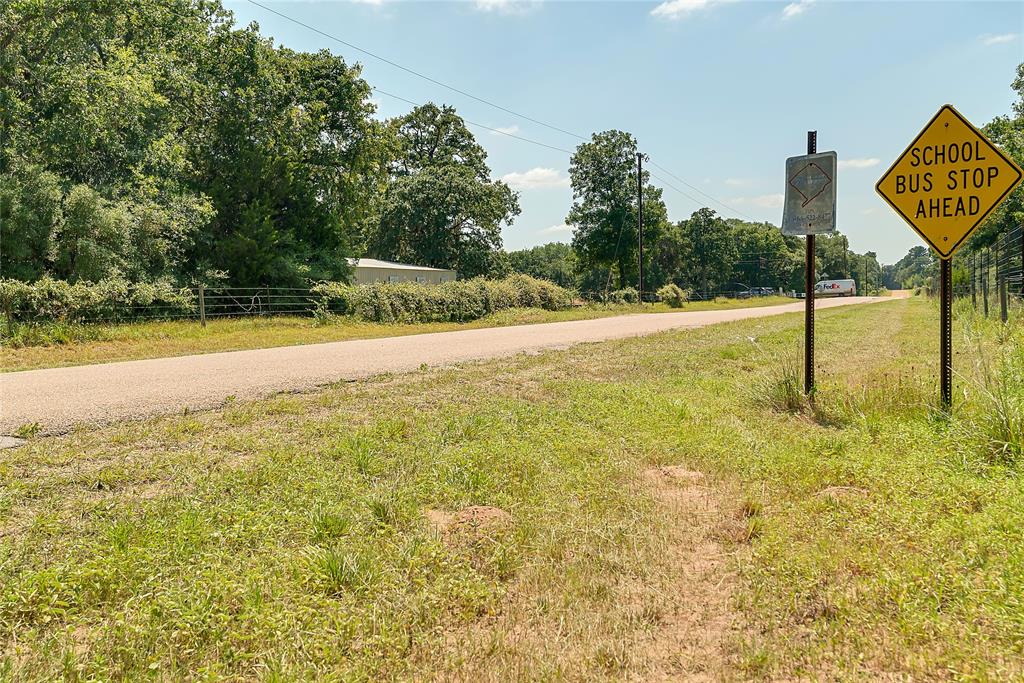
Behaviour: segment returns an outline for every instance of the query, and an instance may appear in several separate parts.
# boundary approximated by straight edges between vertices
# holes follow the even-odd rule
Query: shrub
[[[659,300],[666,303],[673,308],[682,308],[689,298],[689,292],[682,289],[673,283],[669,283],[658,289],[656,293]]]
[[[623,289],[613,291],[609,294],[608,299],[609,303],[621,305],[622,304],[634,304],[639,302],[639,292],[634,288],[628,287]]]
[[[512,308],[541,308],[549,310],[564,310],[572,305],[573,293],[552,283],[523,275],[513,275],[501,280],[485,280],[481,278],[430,285],[415,283],[379,283],[368,285],[350,285],[332,282],[319,283],[313,287],[313,292],[321,297],[316,314],[319,320],[331,314],[350,315],[369,321],[390,323],[445,322],[463,322],[477,319],[495,312]]]
[[[30,283],[7,279],[0,280],[0,309],[10,323],[51,322],[75,323],[102,320],[131,320],[144,311],[150,313],[155,309],[168,316],[195,312],[195,297],[189,290],[173,288],[169,283],[131,283],[121,278],[112,278],[93,283],[82,282],[74,283],[44,277],[36,282]]]

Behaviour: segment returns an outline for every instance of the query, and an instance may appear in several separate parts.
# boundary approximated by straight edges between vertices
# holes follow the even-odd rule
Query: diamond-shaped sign
[[[877,193],[944,259],[950,259],[956,250],[1021,181],[1022,170],[951,106],[945,104],[876,184]]]
[[[787,158],[786,163],[786,183],[782,228],[783,234],[794,235],[826,234],[834,231],[836,226],[836,153],[832,151]]]

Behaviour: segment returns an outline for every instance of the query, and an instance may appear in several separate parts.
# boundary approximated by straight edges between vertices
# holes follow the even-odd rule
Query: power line
[[[484,124],[477,123],[461,117],[465,123],[518,140],[568,154],[572,154],[572,151],[527,138],[496,128],[491,127]],[[421,104],[409,99],[383,90],[375,86],[371,86],[372,90],[386,96],[402,101],[415,107],[423,106]]]
[[[707,198],[735,214],[743,217],[755,222],[760,222],[752,217],[736,209],[708,194],[679,177],[664,167],[651,160],[651,164],[678,181]],[[696,203],[703,203],[699,201]]]
[[[650,171],[648,171],[651,176],[661,182],[666,186],[678,193],[686,197],[698,205],[704,204],[703,200],[698,199],[673,185],[668,181]]]
[[[247,0],[252,4],[280,17],[348,47],[401,70],[437,85],[441,86],[459,94],[507,113],[558,132],[583,140],[587,138],[578,134],[528,116],[467,92],[461,89],[436,79],[351,43],[264,5],[254,0]]]
[[[251,4],[293,23],[399,69],[464,96],[525,120],[581,140],[588,140],[586,137],[502,106],[410,68],[344,40],[254,0],[248,0]],[[732,213],[752,221],[757,222],[754,218],[730,206],[696,187],[655,162],[649,162],[671,177]],[[463,118],[466,123],[489,131],[532,144],[568,154],[573,153],[569,150],[520,136]],[[673,185],[665,179],[650,173],[671,189],[700,205],[705,203]],[[419,103],[372,86],[372,90],[415,106],[422,106]]]

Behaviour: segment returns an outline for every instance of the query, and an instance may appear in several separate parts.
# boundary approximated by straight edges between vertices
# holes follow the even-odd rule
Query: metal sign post
[[[815,267],[816,253],[815,234],[809,233],[806,237],[805,276],[805,308],[804,391],[806,395],[812,396],[814,389],[814,332],[815,310]],[[807,131],[807,154],[813,154],[817,153],[816,131]]]
[[[952,404],[952,284],[951,261],[943,258],[940,262],[940,384],[941,403],[944,409],[949,410]]]
[[[834,233],[836,225],[836,181],[837,159],[835,152],[817,153],[817,131],[807,131],[807,155],[792,157],[786,160],[786,187],[782,225],[783,235],[806,236],[805,277],[805,328],[804,361],[804,392],[811,397],[814,390],[814,343],[816,259],[815,235]]]
[[[877,192],[932,248],[940,258],[940,400],[945,411],[952,407],[952,277],[951,260],[955,252],[1021,181],[1024,176],[1020,168],[949,104],[941,108],[876,184]],[[987,269],[983,263],[982,293],[987,313]]]
[[[644,264],[643,241],[643,190],[642,167],[642,153],[637,152],[636,156],[637,164],[638,221],[638,297],[640,304],[643,304],[644,298],[644,277],[643,268]]]

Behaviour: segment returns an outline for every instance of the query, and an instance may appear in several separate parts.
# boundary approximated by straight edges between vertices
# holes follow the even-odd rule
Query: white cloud
[[[560,224],[558,225],[553,225],[547,228],[540,230],[540,234],[551,234],[569,232],[573,232],[573,227],[569,225],[565,224]]]
[[[528,189],[569,186],[569,178],[563,175],[556,169],[537,167],[524,172],[514,172],[503,175],[500,179],[511,187],[522,189]]]
[[[797,0],[786,5],[782,11],[782,19],[790,19],[804,13],[814,2],[814,0]]]
[[[513,135],[518,133],[520,129],[517,125],[512,125],[505,127],[497,127],[490,133],[493,135],[497,135],[501,134],[508,135]]]
[[[880,163],[880,159],[876,158],[857,158],[853,159],[842,159],[838,161],[838,168],[842,169],[846,168],[853,169],[861,169],[873,167]]]
[[[474,0],[474,8],[479,11],[486,12],[491,12],[508,15],[523,14],[527,13],[537,8],[541,4],[542,0]]]
[[[1007,43],[1015,41],[1020,35],[1016,33],[1008,33],[1004,34],[985,34],[980,37],[981,40],[984,45],[988,46]]]
[[[780,193],[769,194],[752,197],[736,197],[729,200],[730,204],[748,204],[762,208],[778,208],[783,206],[784,202],[784,195]]]
[[[696,12],[707,8],[716,4],[721,4],[722,0],[666,0],[654,8],[650,13],[652,16],[676,20],[684,18]]]

